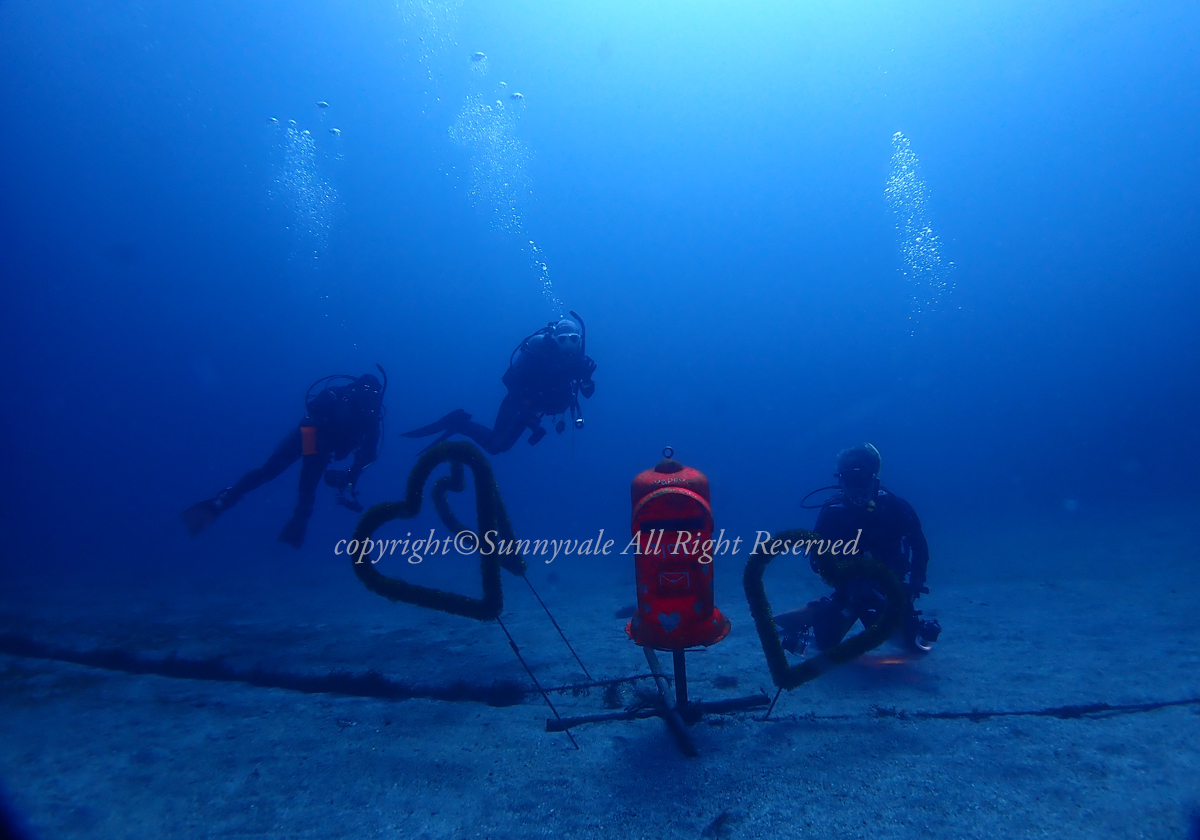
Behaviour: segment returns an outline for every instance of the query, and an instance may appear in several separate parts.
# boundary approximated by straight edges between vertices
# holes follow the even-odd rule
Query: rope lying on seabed
[[[238,670],[219,657],[196,659],[172,655],[158,658],[148,657],[118,648],[80,649],[54,646],[19,634],[0,634],[0,653],[11,656],[60,662],[127,674],[160,676],[169,678],[244,684],[260,688],[275,688],[293,691],[390,700],[429,699],[453,702],[479,702],[498,707],[518,705],[541,692],[580,695],[594,689],[655,678],[653,674],[639,674],[626,677],[531,689],[523,681],[503,679],[487,684],[457,680],[441,684],[416,683],[388,677],[374,670],[356,673],[338,669],[322,674],[308,674],[255,667],[247,670]]]
[[[148,658],[116,648],[77,649],[54,646],[15,634],[0,634],[0,654],[16,657],[49,660],[122,673],[208,681],[241,683],[255,687],[388,700],[429,699],[451,702],[479,702],[499,707],[521,704],[540,693],[518,680],[499,680],[489,684],[474,684],[459,680],[443,684],[420,684],[389,678],[376,671],[358,673],[336,670],[322,676],[257,668],[243,671],[232,668],[220,658],[194,659],[180,657]],[[868,718],[892,718],[905,721],[940,720],[968,720],[976,722],[1003,717],[1048,717],[1062,720],[1091,719],[1150,712],[1173,707],[1200,706],[1200,697],[1123,704],[1097,703],[1015,710],[913,711],[875,705],[866,713],[822,715],[813,712],[772,716],[767,722],[840,721]],[[653,674],[638,674],[624,677],[545,687],[547,693],[582,695],[592,690],[655,678]]]
[[[1111,704],[1103,702],[1017,710],[927,711],[911,711],[872,704],[870,714],[818,715],[814,713],[777,716],[770,720],[844,720],[867,717],[880,718],[894,718],[900,720],[967,720],[978,722],[994,718],[1011,717],[1048,717],[1062,720],[1095,719],[1148,712],[1173,707],[1200,706],[1200,697],[1124,704]]]

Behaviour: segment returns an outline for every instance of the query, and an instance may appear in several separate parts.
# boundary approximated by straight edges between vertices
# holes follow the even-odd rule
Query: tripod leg
[[[645,656],[650,667],[655,676],[655,681],[658,688],[661,708],[660,715],[673,733],[682,752],[689,757],[698,757],[698,751],[683,719],[678,708],[672,707],[669,703],[666,688],[666,680],[661,673],[660,665],[654,650],[648,647],[644,647]]]

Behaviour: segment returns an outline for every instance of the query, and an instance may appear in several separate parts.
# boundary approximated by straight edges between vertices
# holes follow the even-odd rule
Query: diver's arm
[[[911,584],[913,591],[919,594],[926,584],[929,554],[927,540],[919,528],[909,537],[912,548],[912,563]]]
[[[853,538],[857,530],[851,513],[843,504],[826,504],[820,511],[813,529],[820,538],[829,541],[841,539],[848,540]]]
[[[590,357],[584,356],[582,360],[582,368],[579,389],[580,394],[586,398],[590,398],[593,394],[595,389],[595,384],[592,379],[592,375],[596,368],[596,364]]]
[[[914,509],[905,502],[907,508],[905,536],[910,548],[912,564],[909,587],[914,598],[919,596],[926,582],[929,553],[928,544],[923,532],[919,519]]]
[[[379,428],[377,424],[362,445],[355,452],[355,457],[348,474],[348,489],[353,493],[355,485],[363,470],[376,460],[379,435]]]
[[[843,512],[843,508],[825,505],[820,511],[813,529],[814,533],[820,538],[826,540],[832,540],[838,532],[844,530],[836,521],[839,517],[839,513]],[[816,560],[815,553],[810,550],[807,554],[811,567],[815,573],[820,574]]]

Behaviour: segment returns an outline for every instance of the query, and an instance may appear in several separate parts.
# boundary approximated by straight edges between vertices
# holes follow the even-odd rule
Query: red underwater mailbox
[[[682,650],[687,647],[712,645],[722,640],[730,631],[730,621],[714,606],[713,587],[712,538],[714,524],[706,475],[673,459],[670,448],[656,468],[639,473],[632,482],[632,532],[639,548],[635,558],[637,610],[625,630],[638,645],[665,650]]]
[[[631,487],[632,506],[631,529],[638,550],[635,559],[637,608],[625,631],[643,650],[658,692],[658,703],[631,711],[567,718],[556,717],[546,722],[547,731],[564,731],[577,724],[656,716],[663,718],[687,756],[699,754],[687,728],[708,714],[766,708],[772,705],[765,693],[713,702],[689,700],[684,650],[696,646],[710,646],[726,638],[731,623],[713,604],[713,558],[718,552],[712,541],[714,527],[707,476],[674,460],[670,446],[664,450],[664,461],[636,476]],[[673,705],[668,696],[668,686],[655,650],[672,650],[675,696]]]

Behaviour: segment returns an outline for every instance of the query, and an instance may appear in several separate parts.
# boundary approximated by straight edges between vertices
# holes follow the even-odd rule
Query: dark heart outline
[[[748,560],[744,571],[743,584],[748,603],[774,683],[780,688],[790,690],[878,646],[891,637],[901,623],[907,598],[899,581],[892,571],[866,553],[848,556],[825,554],[812,554],[818,572],[825,582],[836,589],[853,579],[865,577],[876,582],[885,598],[887,608],[875,623],[860,633],[794,666],[789,666],[766,594],[762,574],[776,554],[756,548]],[[760,546],[766,548],[777,540],[791,541],[821,538],[807,530],[795,529],[778,533]]]
[[[421,510],[425,484],[435,467],[449,460],[451,473],[434,482],[433,497],[435,508],[446,527],[455,534],[467,529],[453,514],[446,498],[447,492],[462,492],[465,488],[464,464],[471,469],[474,480],[479,535],[494,530],[502,540],[514,540],[512,527],[503,504],[490,464],[477,447],[465,440],[439,443],[421,455],[409,475],[404,500],[375,505],[364,513],[355,529],[352,539],[369,539],[378,528],[391,520],[413,518]],[[352,567],[356,575],[368,589],[388,599],[483,621],[493,620],[499,616],[504,605],[500,573],[501,565],[513,574],[522,575],[527,567],[521,554],[508,555],[502,560],[497,551],[486,555],[480,553],[480,564],[483,598],[478,598],[409,583],[380,573],[370,561],[352,558]]]

